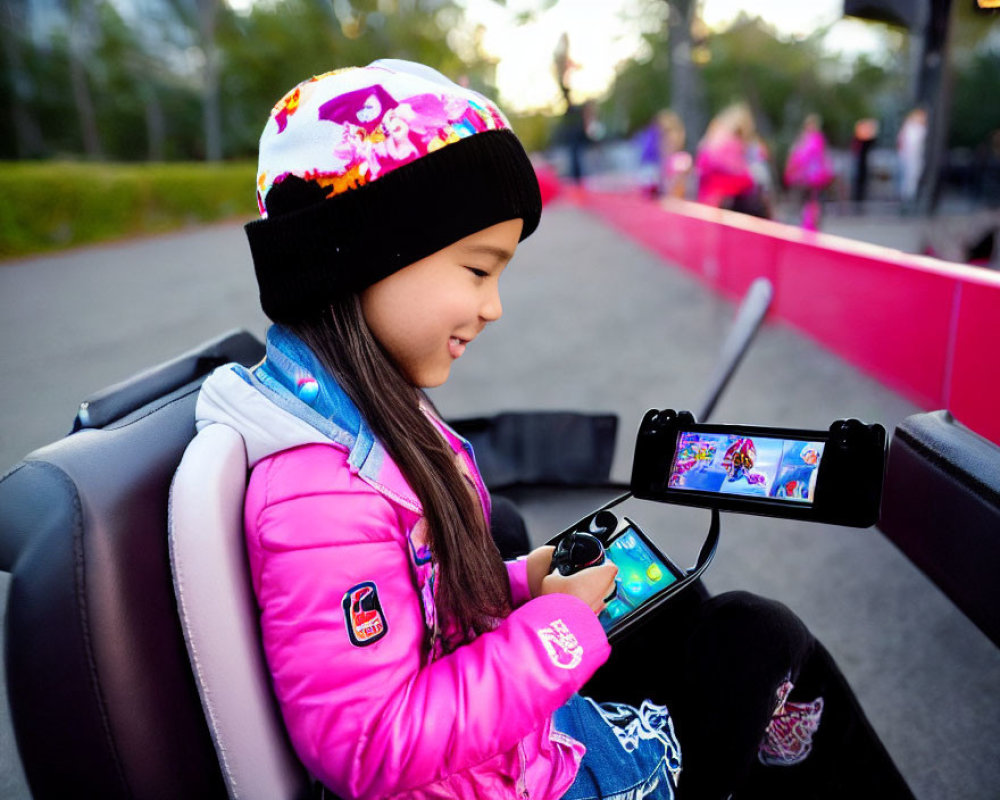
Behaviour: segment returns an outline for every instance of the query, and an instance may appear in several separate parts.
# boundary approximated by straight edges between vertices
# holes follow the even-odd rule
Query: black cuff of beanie
[[[301,209],[248,223],[245,228],[251,248],[263,311],[275,322],[295,322],[320,311],[339,295],[362,290],[393,273],[469,235],[497,223],[516,218],[523,219],[522,241],[537,228],[541,212],[541,197],[534,169],[520,142],[511,131],[504,129],[475,134],[413,161],[364,185]]]

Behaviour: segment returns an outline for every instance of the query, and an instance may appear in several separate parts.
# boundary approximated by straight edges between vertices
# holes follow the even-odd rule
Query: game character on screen
[[[757,457],[756,447],[752,439],[748,437],[741,437],[731,444],[726,451],[722,462],[727,474],[727,481],[734,482],[744,479],[751,485],[765,484],[766,478],[763,474],[753,471]]]
[[[773,496],[780,499],[787,499],[811,502],[814,498],[813,494],[821,451],[817,445],[809,443],[798,446],[797,451],[794,446],[789,448],[782,461],[781,469],[775,481]]]
[[[684,475],[689,472],[696,473],[704,471],[712,464],[717,452],[717,443],[710,439],[702,439],[696,434],[682,434],[679,448],[674,460],[674,464],[669,481],[670,487],[679,487],[685,485]]]

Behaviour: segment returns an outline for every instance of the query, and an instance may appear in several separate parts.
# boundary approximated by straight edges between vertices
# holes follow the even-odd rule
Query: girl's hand
[[[555,546],[547,545],[538,548],[529,553],[526,559],[527,563],[527,577],[531,598],[540,596],[542,581],[551,569],[551,561]]]
[[[614,563],[607,561],[600,566],[590,567],[565,577],[557,572],[545,575],[541,582],[540,594],[560,593],[572,595],[584,601],[597,614],[604,610],[606,604],[605,599],[612,594],[618,569]]]

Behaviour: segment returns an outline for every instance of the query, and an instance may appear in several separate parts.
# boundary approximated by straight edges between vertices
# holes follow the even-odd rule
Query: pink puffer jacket
[[[493,631],[443,656],[435,631],[447,627],[434,610],[434,569],[427,550],[419,502],[391,459],[376,443],[365,457],[336,443],[312,443],[266,456],[254,467],[245,504],[245,526],[253,582],[260,607],[263,642],[279,703],[296,752],[310,771],[343,798],[559,798],[574,780],[585,747],[552,727],[552,715],[609,656],[609,644],[596,616],[580,599],[558,594],[530,599],[524,560],[507,564],[516,610]],[[451,431],[441,428],[475,478],[485,510],[490,505],[474,464]]]

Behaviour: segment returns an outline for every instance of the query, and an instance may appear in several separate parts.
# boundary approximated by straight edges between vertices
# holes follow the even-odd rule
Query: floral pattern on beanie
[[[485,131],[511,128],[500,110],[482,95],[452,82],[433,69],[406,61],[382,60],[361,68],[347,68],[315,76],[297,85],[275,105],[261,137],[257,187],[258,209],[265,218],[267,193],[291,174],[322,186],[328,198],[358,188],[398,168],[450,144]]]

